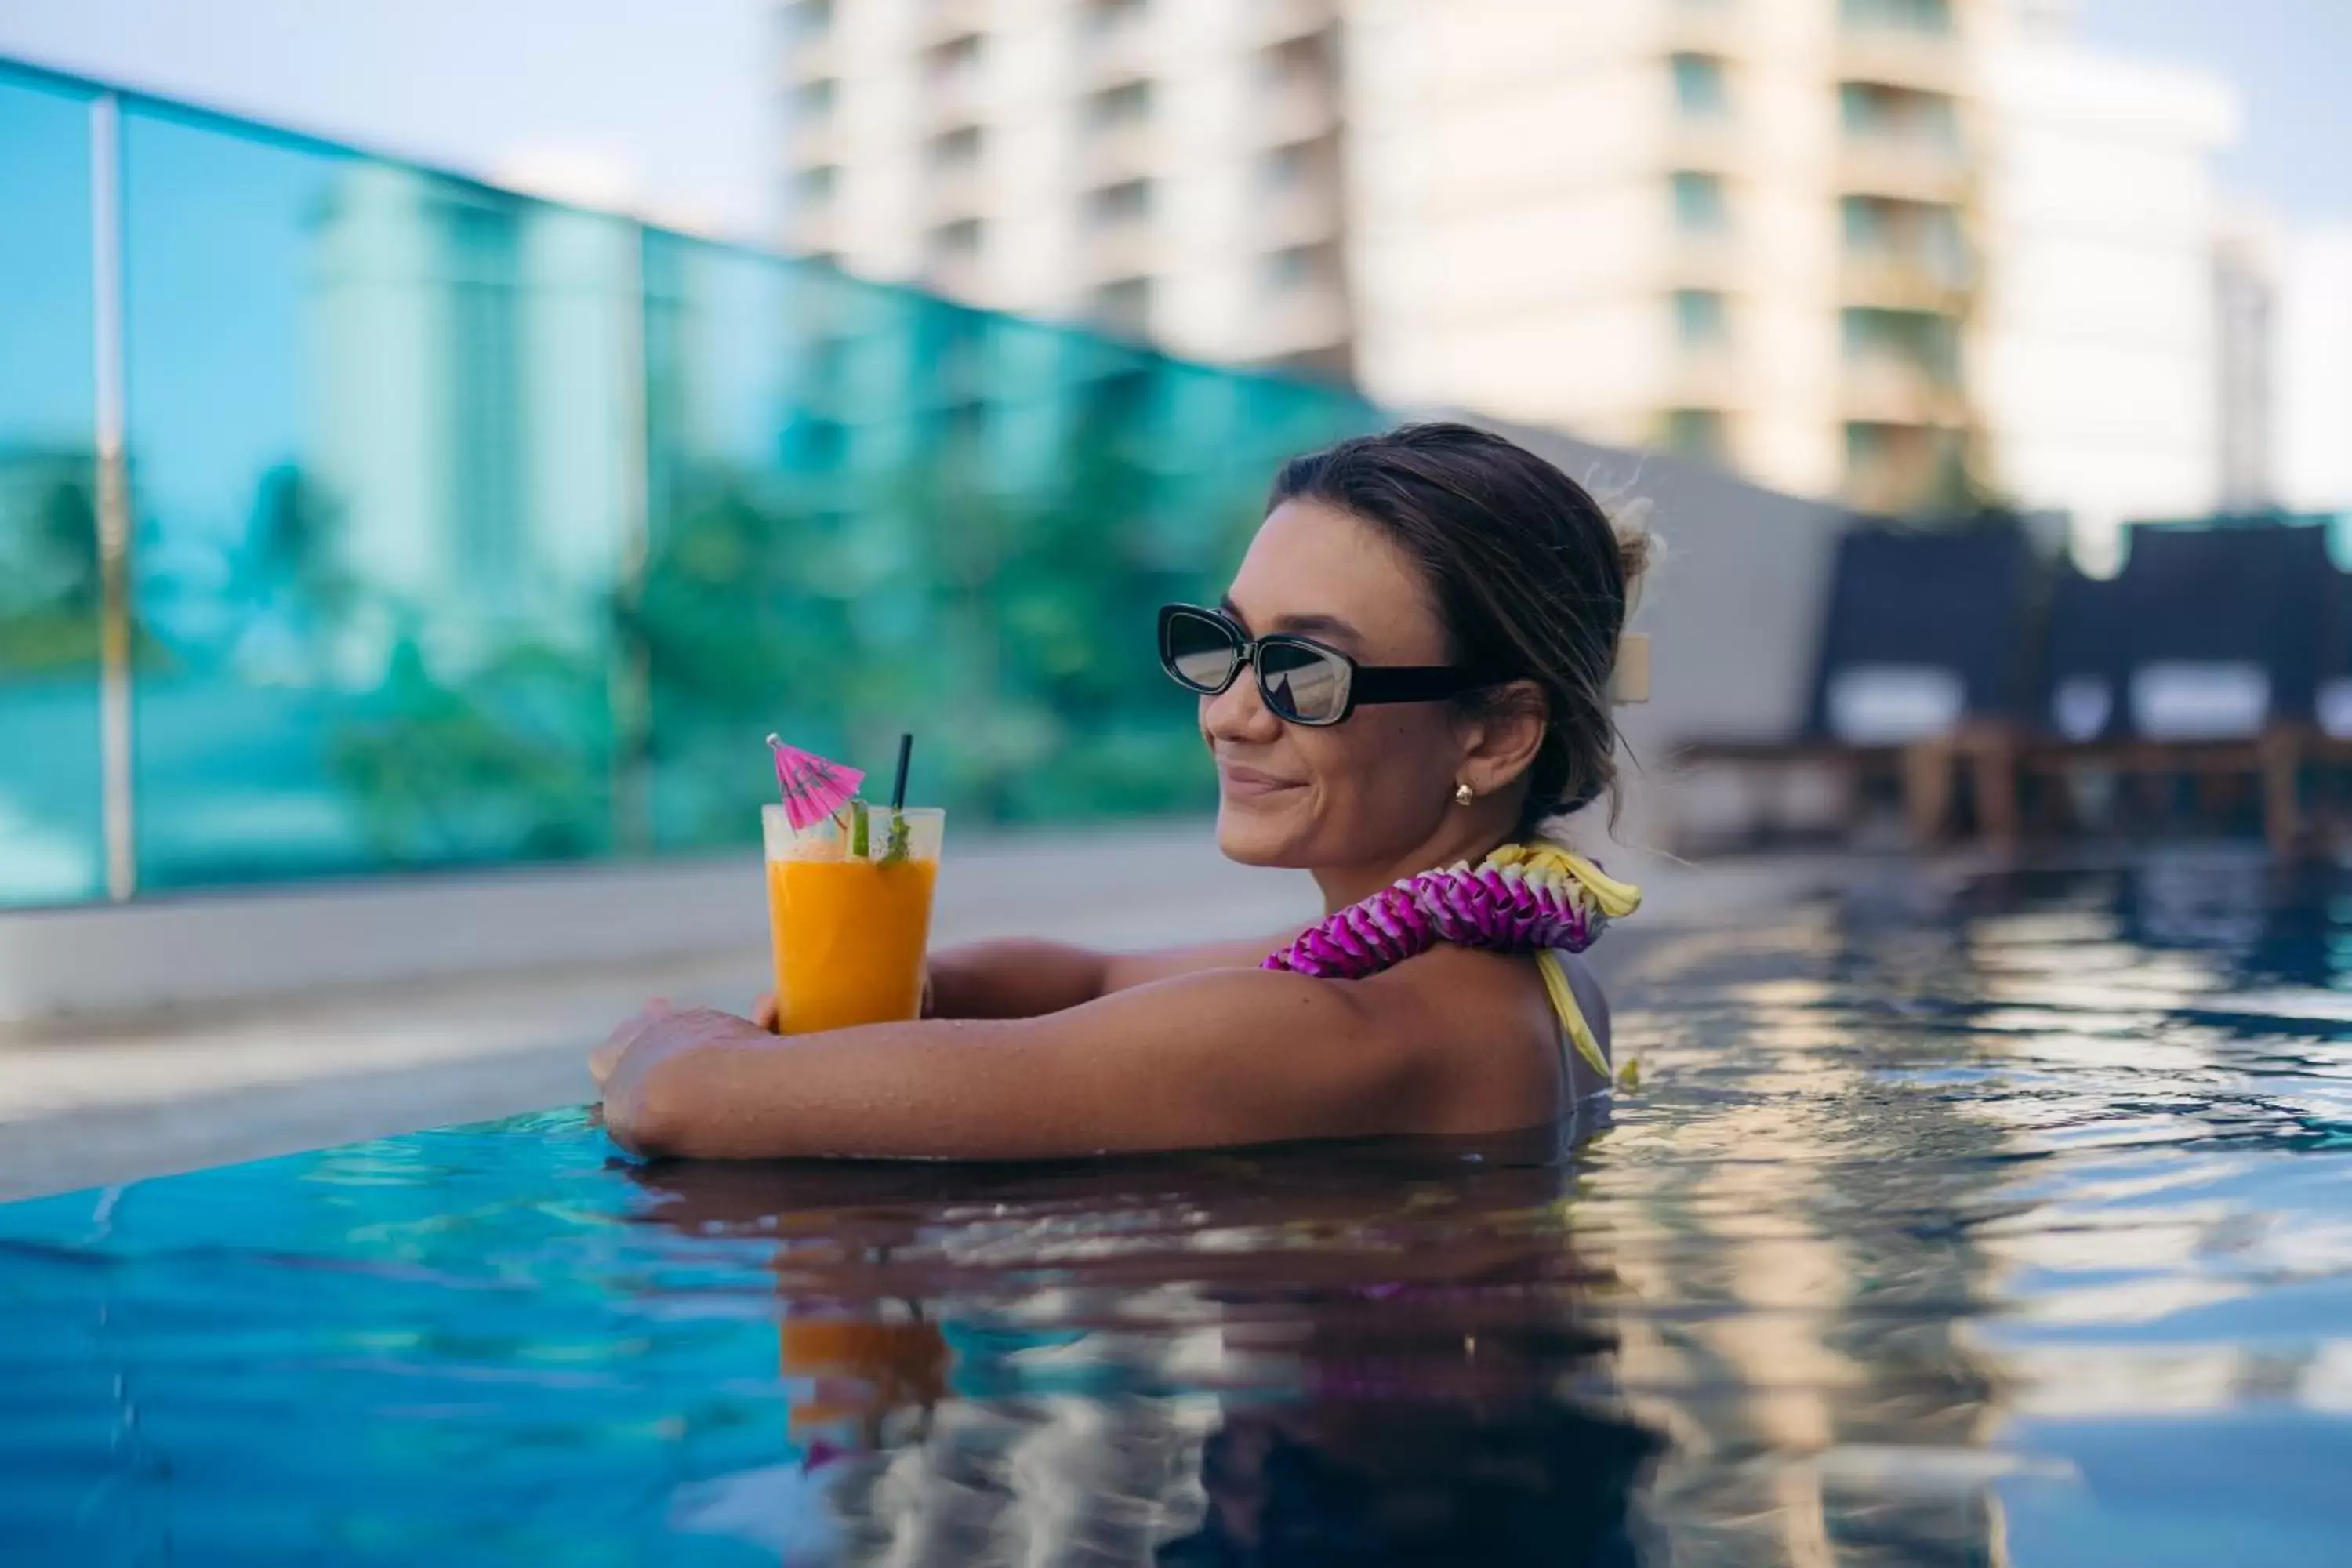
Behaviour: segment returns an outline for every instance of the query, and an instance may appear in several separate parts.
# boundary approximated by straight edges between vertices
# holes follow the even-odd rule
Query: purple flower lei
[[[1320,978],[1364,979],[1425,952],[1439,942],[1496,952],[1583,951],[1601,933],[1611,917],[1568,855],[1548,845],[1507,846],[1475,868],[1465,864],[1409,877],[1325,919],[1260,965]]]

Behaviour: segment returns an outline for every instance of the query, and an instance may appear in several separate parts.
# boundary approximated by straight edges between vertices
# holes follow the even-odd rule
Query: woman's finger
[[[656,997],[615,1027],[604,1043],[590,1054],[589,1066],[593,1079],[600,1092],[629,1047],[654,1023],[672,1010],[667,999]]]

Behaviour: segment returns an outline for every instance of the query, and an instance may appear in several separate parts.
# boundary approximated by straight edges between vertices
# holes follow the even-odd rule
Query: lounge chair
[[[2067,785],[2095,771],[2130,781],[2190,778],[2203,807],[2213,810],[2239,780],[2259,786],[2266,837],[2283,851],[2301,835],[2297,777],[2311,733],[2324,643],[2340,589],[2319,528],[2273,525],[2199,528],[2144,525],[2133,529],[2126,569],[2110,584],[2063,574],[2055,587],[2046,640],[2044,702],[2037,734],[2019,746],[2013,759],[2018,790],[2046,780]],[[2015,797],[1993,815],[2016,816]]]
[[[1974,754],[1973,737],[1990,731],[2007,732],[2021,718],[2027,672],[2022,659],[2037,573],[2032,549],[2020,528],[1995,524],[1936,531],[1874,527],[1855,529],[1839,541],[1806,729],[1785,742],[1688,742],[1678,754],[1686,764],[1760,768],[1827,767],[1840,775],[1849,800],[1873,783],[1893,781],[1915,840],[1940,838],[1953,812],[1956,763]]]

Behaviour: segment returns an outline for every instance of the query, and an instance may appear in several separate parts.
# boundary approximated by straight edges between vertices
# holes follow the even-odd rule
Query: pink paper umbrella
[[[766,738],[773,752],[779,787],[788,820],[795,833],[834,815],[855,795],[865,776],[862,772],[826,760],[782,743],[774,734]]]

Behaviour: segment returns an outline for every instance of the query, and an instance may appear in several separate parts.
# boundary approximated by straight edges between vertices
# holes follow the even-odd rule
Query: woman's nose
[[[1223,692],[1202,700],[1202,728],[1209,739],[1265,742],[1279,735],[1281,721],[1266,708],[1253,672],[1245,668]]]

